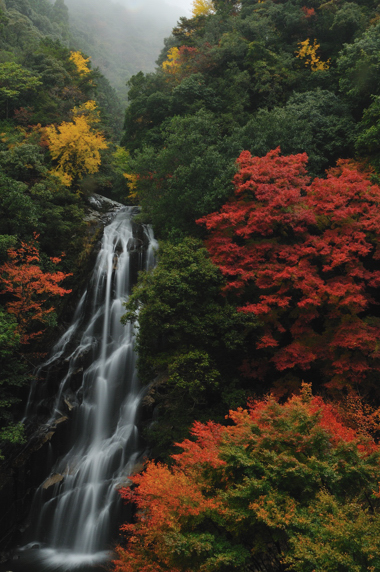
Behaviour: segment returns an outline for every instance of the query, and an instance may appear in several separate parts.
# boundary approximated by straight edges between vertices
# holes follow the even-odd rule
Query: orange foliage
[[[195,423],[192,432],[193,439],[177,444],[184,452],[173,456],[174,464],[171,468],[149,461],[144,473],[130,477],[134,487],[122,489],[121,494],[126,501],[134,503],[137,509],[136,522],[123,525],[121,529],[127,536],[128,547],[117,547],[118,559],[114,562],[116,572],[208,571],[254,569],[253,563],[260,561],[263,551],[272,549],[281,562],[285,556],[289,537],[297,538],[300,533],[309,534],[309,525],[314,526],[313,518],[322,517],[320,497],[326,489],[334,503],[349,502],[352,496],[365,519],[366,505],[374,506],[380,472],[380,448],[372,439],[344,425],[333,406],[312,395],[310,386],[304,384],[301,394],[280,405],[272,397],[250,403],[248,409],[231,410],[228,419],[232,424],[226,427],[213,423]],[[277,548],[270,545],[274,534],[277,539]],[[372,489],[372,500],[368,500],[368,484]],[[310,515],[310,524],[303,516],[305,512]],[[343,520],[339,525],[350,526]],[[232,564],[225,569],[222,564]]]
[[[311,17],[316,15],[314,8],[309,8],[303,5],[302,10],[304,14],[307,19],[311,18]]]
[[[49,304],[50,297],[62,296],[72,291],[62,288],[58,284],[71,274],[60,272],[43,272],[40,266],[40,256],[36,241],[39,235],[34,235],[34,241],[29,244],[22,242],[19,249],[8,249],[9,260],[0,266],[0,283],[2,288],[0,294],[7,295],[5,306],[8,312],[16,317],[18,325],[17,332],[20,336],[21,343],[26,344],[32,339],[39,337],[43,332],[43,330],[34,331],[35,324],[43,324],[47,319],[48,315],[54,312],[54,307]],[[51,258],[52,264],[60,263],[61,258]]]

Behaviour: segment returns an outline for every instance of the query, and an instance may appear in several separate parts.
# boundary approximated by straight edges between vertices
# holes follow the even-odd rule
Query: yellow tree
[[[214,9],[213,1],[211,0],[193,0],[193,3],[192,14],[194,17],[203,15],[207,15],[211,13]]]
[[[85,174],[92,174],[97,172],[101,163],[100,150],[106,149],[108,146],[103,135],[92,128],[92,124],[99,121],[95,103],[90,101],[78,108],[73,108],[73,122],[64,122],[57,127],[53,125],[47,127],[46,130],[51,156],[56,163],[56,168],[51,172],[58,177],[65,186],[70,186],[74,180],[80,178]]]
[[[302,42],[299,42],[300,49],[296,53],[296,57],[300,58],[305,60],[305,66],[308,67],[309,66],[312,72],[319,71],[323,71],[329,69],[330,65],[330,59],[325,62],[323,62],[317,54],[317,51],[320,46],[315,39],[312,45],[310,44],[310,40],[308,39]]]
[[[71,51],[70,54],[70,59],[75,65],[80,76],[81,75],[82,76],[87,74],[91,71],[88,66],[89,66],[90,58],[85,58],[80,51]]]
[[[166,60],[162,63],[162,67],[166,72],[174,74],[176,73],[180,66],[179,59],[179,55],[180,53],[178,48],[176,47],[172,47],[168,52],[167,56],[167,60]]]

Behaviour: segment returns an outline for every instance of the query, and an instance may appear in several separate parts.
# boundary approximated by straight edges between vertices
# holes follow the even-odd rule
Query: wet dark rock
[[[90,227],[103,227],[110,222],[117,211],[124,207],[122,204],[105,197],[97,194],[92,194],[87,200],[85,221],[89,224]]]
[[[33,432],[33,426],[28,429],[31,433],[29,440],[24,446],[19,448],[15,455],[0,467],[0,504],[1,508],[0,519],[0,545],[2,550],[0,554],[0,562],[10,561],[13,555],[11,548],[18,542],[25,527],[25,523],[36,487],[49,476],[51,459],[57,458],[61,455],[67,436],[68,417],[58,419],[52,426],[39,426]]]

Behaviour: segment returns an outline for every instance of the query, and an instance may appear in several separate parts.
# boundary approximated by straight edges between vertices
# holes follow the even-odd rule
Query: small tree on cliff
[[[380,323],[375,294],[380,282],[380,188],[370,182],[370,174],[352,162],[340,161],[337,167],[329,170],[326,179],[317,178],[310,183],[306,170],[307,154],[281,156],[278,148],[260,159],[244,151],[238,159],[239,170],[234,179],[235,195],[221,210],[200,219],[210,232],[207,246],[212,258],[227,279],[226,291],[238,295],[240,312],[255,314],[263,325],[251,362],[245,364],[245,373],[262,380],[270,374],[290,383],[305,376],[308,369],[315,373],[309,379],[318,379],[323,371],[325,381],[332,389],[352,388],[365,382],[367,389],[377,386],[380,372],[380,354],[379,349]]]
[[[54,311],[54,307],[51,303],[52,298],[72,292],[58,285],[69,275],[59,271],[55,272],[43,272],[40,266],[40,256],[36,240],[39,236],[35,235],[35,241],[28,243],[22,242],[19,249],[8,249],[9,260],[0,266],[0,294],[5,295],[4,301],[7,312],[15,317],[17,324],[16,332],[21,344],[28,344],[31,340],[40,336],[43,332],[39,326],[48,323]],[[62,259],[53,257],[50,262],[57,264]]]
[[[29,343],[42,335],[44,326],[54,324],[55,318],[52,300],[58,296],[62,296],[71,291],[58,286],[69,275],[62,272],[46,272],[42,271],[37,239],[35,235],[35,240],[29,243],[22,242],[18,249],[12,248],[8,249],[8,261],[0,265],[0,289],[1,301],[5,308],[0,306],[0,442],[23,442],[23,424],[14,422],[15,409],[20,401],[20,388],[32,378],[32,369],[25,359],[24,351]],[[54,258],[50,260],[53,265],[59,262],[60,258]]]

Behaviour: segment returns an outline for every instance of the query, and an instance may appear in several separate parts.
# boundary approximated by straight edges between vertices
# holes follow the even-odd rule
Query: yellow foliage
[[[71,51],[70,54],[70,59],[75,65],[79,74],[83,76],[87,74],[91,71],[88,66],[90,59],[91,58],[84,58],[81,52],[77,51]]]
[[[92,130],[89,119],[84,115],[74,115],[73,122],[64,122],[57,127],[53,125],[46,127],[46,133],[50,152],[53,159],[58,164],[52,173],[58,177],[65,186],[70,186],[74,178],[80,178],[85,174],[92,174],[98,171],[101,161],[100,150],[108,148],[104,136],[100,133]]]
[[[86,116],[88,122],[92,124],[93,123],[97,123],[100,121],[99,110],[98,112],[96,101],[90,100],[77,107],[75,106],[72,111],[74,117],[82,115]]]
[[[313,72],[317,71],[321,71],[329,69],[330,65],[330,59],[326,62],[321,61],[319,57],[316,53],[321,44],[317,44],[316,39],[314,39],[313,45],[310,45],[310,40],[308,39],[302,42],[299,42],[300,49],[296,52],[296,57],[301,59],[305,59],[305,66],[309,66]]]
[[[128,188],[129,186],[130,191],[128,195],[128,198],[133,200],[137,199],[138,194],[137,190],[137,186],[138,176],[135,174],[124,173],[123,176],[127,179],[128,183]]]
[[[213,12],[214,8],[213,1],[211,0],[193,0],[193,2],[192,13],[193,17],[205,15],[207,15]]]
[[[168,51],[167,60],[163,62],[162,67],[165,71],[169,72],[174,74],[178,69],[180,65],[178,61],[179,55],[179,50],[177,47],[173,47]]]
[[[50,174],[56,177],[64,186],[69,187],[71,186],[73,179],[73,177],[67,173],[64,172],[57,169],[55,170],[50,171]]]

